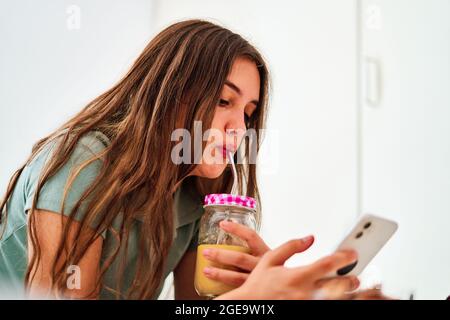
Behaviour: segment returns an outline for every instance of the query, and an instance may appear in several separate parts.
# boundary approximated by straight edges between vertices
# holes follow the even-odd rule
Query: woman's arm
[[[34,217],[36,235],[41,251],[41,259],[39,265],[32,270],[32,275],[35,271],[35,275],[30,284],[30,296],[36,298],[56,298],[55,292],[51,292],[51,269],[54,261],[58,258],[58,261],[64,261],[65,256],[56,257],[59,242],[65,225],[69,218],[60,214],[49,211],[35,210]],[[77,266],[72,270],[68,270],[68,275],[80,276],[80,284],[79,288],[68,288],[62,292],[63,298],[84,299],[93,299],[98,298],[98,292],[92,293],[95,288],[96,282],[99,275],[99,266],[101,255],[103,241],[102,237],[98,237],[89,247]],[[78,221],[73,221],[69,230],[66,245],[72,246],[74,241],[74,236],[80,225]],[[28,232],[28,262],[34,254],[31,242],[30,237]]]
[[[175,299],[179,300],[193,300],[206,299],[199,296],[195,290],[194,285],[195,265],[196,261],[197,253],[196,251],[187,251],[184,255],[174,271]]]

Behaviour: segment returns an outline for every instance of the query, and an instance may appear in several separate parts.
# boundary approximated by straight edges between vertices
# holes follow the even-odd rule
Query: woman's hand
[[[375,286],[375,287],[368,289],[357,291],[350,293],[346,293],[344,294],[340,297],[338,298],[345,300],[393,300],[397,299],[387,296],[382,292],[381,287],[382,286]]]
[[[342,277],[324,280],[324,277],[328,274],[352,263],[357,260],[357,254],[353,251],[340,251],[325,257],[309,265],[300,267],[290,268],[284,267],[284,263],[293,255],[307,249],[312,243],[312,236],[297,240],[292,240],[282,245],[276,249],[266,252],[261,259],[242,286],[216,298],[219,299],[319,299],[323,299],[328,298],[321,295],[330,284],[332,289],[339,285],[341,291],[348,292],[356,289],[359,283],[356,277]]]
[[[246,241],[250,250],[250,254],[223,249],[206,249],[202,251],[205,258],[213,262],[237,268],[239,269],[239,271],[235,271],[218,268],[209,267],[204,270],[204,274],[209,278],[236,287],[242,285],[247,279],[249,274],[256,266],[263,255],[271,249],[269,248],[257,233],[257,232],[241,224],[225,220],[220,222],[220,226],[223,230],[240,238]]]

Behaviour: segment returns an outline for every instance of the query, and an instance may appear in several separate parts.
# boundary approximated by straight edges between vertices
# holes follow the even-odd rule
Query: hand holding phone
[[[396,231],[399,225],[395,222],[372,214],[366,214],[360,218],[356,225],[337,247],[336,251],[350,249],[356,251],[358,255],[358,260],[354,263],[338,270],[328,275],[329,277],[353,275],[358,276],[388,241]]]

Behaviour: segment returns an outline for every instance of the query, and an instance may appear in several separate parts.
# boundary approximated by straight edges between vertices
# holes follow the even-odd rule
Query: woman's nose
[[[236,131],[236,133],[243,132],[245,132],[246,128],[245,117],[245,113],[242,108],[232,113],[226,124],[226,131]]]
[[[225,130],[226,135],[226,139],[233,143],[237,147],[240,143],[241,137],[243,137],[246,131],[246,128],[244,115],[243,113],[239,115],[235,113],[235,116],[227,122]]]

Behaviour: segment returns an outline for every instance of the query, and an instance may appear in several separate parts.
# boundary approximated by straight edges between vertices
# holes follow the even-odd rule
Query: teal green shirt
[[[55,145],[54,142],[47,145],[23,170],[18,180],[11,197],[7,204],[8,219],[5,225],[0,225],[0,230],[4,230],[3,236],[0,240],[0,292],[7,292],[17,294],[23,294],[24,279],[27,266],[27,211],[31,208],[34,195],[39,176],[46,161],[49,157]],[[157,298],[161,292],[165,279],[174,269],[186,251],[195,249],[198,235],[199,221],[203,213],[202,200],[196,191],[191,179],[186,179],[174,195],[174,222],[175,228],[173,244],[170,249],[163,278],[158,289],[153,298]],[[98,131],[92,131],[80,139],[67,163],[52,177],[46,182],[42,188],[35,208],[60,213],[64,187],[72,169],[89,159],[103,150],[109,142],[108,138],[102,133]],[[97,159],[81,170],[77,176],[68,192],[64,207],[63,215],[68,215],[73,207],[98,174],[101,167],[101,159]],[[138,243],[141,221],[137,219],[131,230],[124,274],[124,280],[121,299],[133,281],[138,254]],[[105,274],[100,299],[115,299],[115,294],[110,290],[116,288],[117,271],[121,257],[120,253]],[[115,247],[114,235],[108,230],[103,233],[102,261],[111,255]],[[82,219],[86,205],[82,205],[75,218],[77,220]]]

